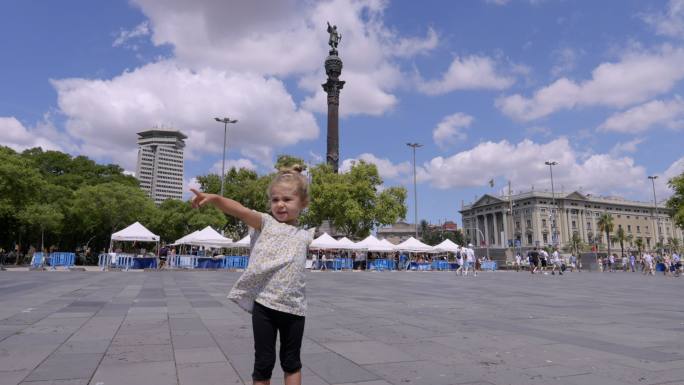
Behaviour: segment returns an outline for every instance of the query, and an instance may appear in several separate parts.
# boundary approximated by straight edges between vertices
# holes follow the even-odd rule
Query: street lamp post
[[[652,176],[648,176],[652,183],[653,192],[654,200],[654,240],[657,246],[658,240],[658,223],[659,223],[657,211],[657,202],[655,188],[655,180],[659,177],[656,175]],[[661,253],[662,255],[662,251],[661,249]]]
[[[237,123],[237,120],[232,120],[226,117],[222,118],[215,117],[215,120],[218,122],[224,123],[224,130],[223,153],[222,167],[221,178],[221,186],[220,195],[223,196],[224,194],[224,190],[225,168],[225,161],[227,130],[227,123]]]
[[[545,164],[549,166],[550,172],[551,181],[552,197],[552,211],[549,217],[551,219],[552,237],[552,242],[555,248],[557,239],[556,222],[556,213],[555,196],[552,167],[559,164],[554,161],[546,161]]]
[[[417,195],[416,172],[416,148],[422,147],[422,145],[418,143],[407,143],[407,147],[408,146],[412,148],[413,158],[414,194],[414,211],[415,233],[415,238],[418,239],[418,222],[417,218],[418,216]]]

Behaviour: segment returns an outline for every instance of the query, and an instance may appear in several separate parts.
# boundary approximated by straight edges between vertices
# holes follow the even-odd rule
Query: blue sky
[[[85,155],[102,162],[116,162],[127,170],[135,171],[136,132],[156,126],[177,128],[189,136],[186,157],[186,185],[192,185],[194,176],[220,171],[223,127],[212,120],[215,115],[239,119],[229,130],[227,163],[268,172],[277,154],[288,153],[314,163],[324,158],[326,125],[323,62],[327,54],[326,20],[338,25],[342,38],[339,50],[345,66],[341,78],[347,82],[341,94],[340,155],[344,169],[356,158],[376,163],[387,185],[405,185],[409,190],[409,221],[413,221],[412,157],[406,141],[424,144],[417,152],[419,216],[435,223],[446,219],[460,222],[459,207],[483,193],[500,193],[510,179],[514,191],[551,188],[546,160],[555,160],[555,188],[652,201],[652,190],[647,175],[659,175],[656,191],[660,201],[671,194],[664,181],[684,171],[684,64],[684,0],[654,1],[613,1],[497,0],[397,2],[370,0],[224,2],[220,1],[144,0],[98,2],[73,0],[65,2],[5,1],[0,6],[0,49],[3,53],[0,87],[0,143],[19,150],[36,146]]]

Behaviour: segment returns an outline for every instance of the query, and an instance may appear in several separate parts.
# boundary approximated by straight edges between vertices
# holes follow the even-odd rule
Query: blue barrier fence
[[[481,263],[481,269],[487,271],[485,270],[493,271],[497,270],[498,265],[497,262],[498,261],[485,261]]]
[[[75,253],[65,252],[54,252],[50,254],[49,259],[46,260],[47,264],[54,269],[59,266],[70,267],[74,266],[75,262]]]
[[[228,256],[223,258],[223,263],[222,268],[231,269],[243,269],[247,268],[249,260],[248,256]]]
[[[435,270],[442,271],[449,270],[449,264],[447,261],[441,260],[436,260],[438,261],[433,261],[431,265],[431,270]]]
[[[396,263],[394,260],[382,259],[376,259],[368,262],[368,270],[382,271],[387,270],[396,270]]]
[[[332,260],[332,264],[331,268],[334,270],[352,270],[353,268],[353,260],[350,258],[334,258],[336,259]]]
[[[32,267],[37,268],[43,266],[45,262],[43,259],[44,255],[42,252],[35,252],[32,258],[31,265]]]

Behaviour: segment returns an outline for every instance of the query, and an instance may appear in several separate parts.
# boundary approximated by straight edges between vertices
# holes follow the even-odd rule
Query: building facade
[[[470,205],[464,205],[460,212],[462,216],[464,236],[477,246],[506,247],[513,245],[525,247],[556,245],[562,247],[568,244],[575,233],[585,244],[596,244],[602,249],[607,245],[605,235],[599,231],[598,221],[602,214],[611,214],[614,226],[611,236],[615,234],[619,228],[623,228],[630,240],[625,243],[625,248],[635,246],[636,239],[641,239],[645,248],[652,251],[659,241],[666,245],[671,238],[679,240],[681,245],[684,235],[682,229],[676,227],[670,216],[670,210],[663,205],[658,205],[657,211],[652,203],[631,201],[615,197],[602,197],[576,192],[563,194],[533,191],[507,197],[498,197],[486,194]],[[619,243],[611,241],[611,248],[619,247]]]
[[[138,154],[136,176],[142,189],[158,204],[167,199],[182,199],[184,170],[184,157],[183,153],[185,145],[184,141],[187,137],[179,131],[155,129],[138,133]]]
[[[408,223],[403,221],[399,221],[390,226],[382,227],[377,229],[376,235],[378,239],[385,239],[394,244],[398,244],[416,235],[416,228],[414,224]]]

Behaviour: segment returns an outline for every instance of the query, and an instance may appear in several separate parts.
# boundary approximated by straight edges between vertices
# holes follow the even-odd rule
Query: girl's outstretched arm
[[[225,213],[235,217],[241,220],[251,227],[258,230],[261,229],[262,219],[259,213],[245,207],[237,201],[214,194],[203,193],[195,189],[190,190],[196,195],[192,200],[192,206],[195,208],[210,204],[216,207]]]

